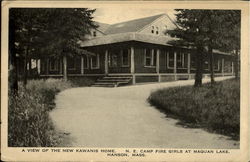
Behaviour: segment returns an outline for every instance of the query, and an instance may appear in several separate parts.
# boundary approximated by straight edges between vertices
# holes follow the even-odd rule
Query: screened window
[[[99,67],[99,54],[95,54],[97,55],[91,57],[91,68],[94,69],[98,69]]]
[[[220,69],[219,66],[220,68],[220,64],[219,60],[215,60],[214,63],[214,70],[218,71]]]
[[[50,69],[51,71],[55,71],[58,70],[58,60],[52,58],[51,60],[50,58]]]
[[[196,59],[192,54],[191,57],[191,69],[196,69]]]
[[[42,59],[41,59],[40,63],[41,67],[41,71],[44,72],[45,71],[46,61],[48,60]]]
[[[112,51],[109,56],[109,66],[112,67],[117,67],[118,65],[118,58],[119,52],[117,49],[116,51]]]
[[[145,52],[145,66],[149,66],[148,67],[152,66],[156,66],[156,52],[158,52],[154,49],[150,50],[152,49],[145,49],[144,54]]]
[[[209,69],[209,63],[210,62],[206,61],[204,63],[204,69],[207,70]]]
[[[123,49],[122,52],[122,66],[129,66],[129,50],[127,49]]]
[[[168,65],[167,63],[168,67],[169,68],[174,68],[174,53],[172,52],[167,52],[167,61]]]
[[[88,62],[89,58],[88,56],[83,56],[83,59],[84,69],[88,69],[89,67],[89,60]]]
[[[67,63],[68,69],[72,70],[76,69],[76,59],[74,58],[69,57],[67,61]]]
[[[183,53],[177,53],[177,68],[187,68],[187,55]]]

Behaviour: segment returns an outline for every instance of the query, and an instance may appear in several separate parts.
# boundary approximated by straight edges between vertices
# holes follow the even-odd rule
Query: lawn
[[[218,82],[212,87],[208,84],[204,84],[203,87],[192,87],[194,86],[177,87],[162,89],[151,93],[148,99],[149,103],[162,111],[168,115],[179,119],[186,124],[191,126],[204,128],[209,131],[218,133],[230,136],[235,139],[239,139],[240,127],[240,80],[231,79],[224,81]]]
[[[62,135],[57,132],[49,116],[49,112],[56,106],[54,102],[56,94],[68,88],[79,86],[72,82],[71,81],[65,82],[60,79],[48,79],[46,80],[29,80],[25,90],[21,83],[19,86],[18,94],[15,95],[9,92],[8,104],[9,102],[8,115],[8,145],[11,147],[41,147],[58,146],[62,139]],[[87,86],[89,85],[91,80],[87,80],[83,83]],[[84,86],[83,84],[80,86]]]

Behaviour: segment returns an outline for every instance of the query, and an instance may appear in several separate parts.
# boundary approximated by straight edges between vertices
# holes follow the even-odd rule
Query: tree
[[[180,38],[180,39],[171,43],[182,45],[181,46],[191,47],[196,49],[197,66],[196,71],[195,82],[195,86],[201,86],[202,82],[202,77],[203,53],[207,53],[209,57],[211,78],[211,85],[215,84],[214,75],[214,62],[213,49],[223,49],[223,51],[231,52],[233,47],[233,49],[239,49],[239,40],[240,36],[239,32],[240,14],[234,11],[228,10],[177,10],[177,20],[178,28],[167,32],[171,35]]]
[[[239,50],[239,42],[240,36],[239,32],[240,28],[239,24],[240,22],[240,14],[237,13],[237,11],[231,10],[204,10],[205,16],[206,17],[203,25],[204,27],[204,33],[206,37],[204,41],[204,45],[208,48],[208,53],[210,60],[211,83],[212,86],[215,81],[214,80],[214,72],[213,68],[214,66],[213,49],[219,49],[226,52],[230,53],[234,50],[238,48]]]
[[[92,20],[93,19],[92,15],[95,10],[84,8],[73,8],[63,9],[55,8],[51,9],[41,8],[37,9],[33,8],[14,8],[10,10],[9,33],[10,33],[9,37],[10,51],[9,55],[10,57],[11,71],[15,73],[14,78],[12,83],[11,81],[11,89],[17,89],[17,76],[16,55],[17,51],[24,62],[24,66],[23,81],[25,87],[27,80],[27,65],[31,58],[51,57],[58,58],[56,59],[63,57],[64,63],[64,79],[67,80],[67,61],[66,57],[72,57],[76,55],[87,54],[93,54],[89,52],[80,48],[79,41],[83,41],[85,35],[90,33],[90,29],[97,27]]]
[[[204,34],[203,27],[203,23],[205,16],[203,11],[201,10],[177,9],[176,20],[176,22],[178,26],[178,28],[166,32],[172,36],[179,38],[180,39],[171,42],[169,42],[178,46],[184,46],[188,48],[191,48],[196,50],[196,67],[195,82],[194,86],[198,87],[202,85],[203,64],[204,52],[204,40],[205,38],[203,32]]]
[[[232,55],[234,59],[235,74],[235,78],[238,79],[239,75],[238,73],[239,71],[239,63],[240,47],[240,43],[241,19],[241,11],[239,10],[229,10],[225,16],[225,20],[223,24],[223,29],[225,29],[226,30],[221,30],[222,34],[219,35],[221,35],[220,44],[219,42],[220,46],[218,48],[222,51],[228,52],[232,53]]]
[[[9,72],[11,73],[13,82],[10,83],[11,87],[13,87],[12,90],[16,91],[18,88],[17,83],[18,79],[17,60],[17,52],[20,56],[21,59],[22,57],[24,61],[23,74],[23,80],[24,86],[26,85],[27,81],[27,62],[30,62],[32,48],[35,48],[33,43],[36,35],[38,35],[37,31],[35,30],[37,25],[37,20],[39,14],[41,14],[34,9],[15,8],[11,8],[13,9],[10,9],[9,28],[9,52],[10,64],[13,70]]]
[[[67,80],[67,57],[73,57],[77,55],[83,55],[81,54],[90,55],[93,53],[87,51],[80,48],[79,41],[84,41],[85,35],[90,33],[90,29],[98,27],[94,24],[92,15],[95,11],[95,10],[84,8],[73,8],[61,9],[55,8],[57,9],[47,9],[46,13],[47,21],[44,32],[44,37],[40,40],[40,44],[44,47],[40,49],[40,53],[50,53],[50,56],[56,59],[63,58],[63,68],[64,80]]]

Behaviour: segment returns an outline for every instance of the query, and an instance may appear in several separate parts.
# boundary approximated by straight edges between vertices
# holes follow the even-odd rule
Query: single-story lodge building
[[[81,42],[81,47],[86,50],[95,54],[92,56],[88,56],[84,55],[73,58],[67,58],[68,66],[67,72],[69,77],[96,77],[97,79],[94,86],[109,86],[111,87],[128,84],[133,84],[153,82],[163,82],[184,79],[190,79],[194,78],[195,70],[195,51],[187,48],[182,48],[173,46],[167,43],[175,38],[173,38],[165,34],[166,29],[167,30],[176,28],[176,25],[167,14],[162,14],[158,15],[110,25],[108,24],[98,23],[99,28],[91,31],[91,35],[88,35],[86,41]],[[218,50],[214,50],[214,68],[215,76],[226,76],[233,75],[234,71],[232,58],[230,54]],[[42,58],[40,61],[40,77],[63,77],[63,63],[62,59]],[[204,67],[204,75],[209,75],[209,60],[208,56],[205,56]]]

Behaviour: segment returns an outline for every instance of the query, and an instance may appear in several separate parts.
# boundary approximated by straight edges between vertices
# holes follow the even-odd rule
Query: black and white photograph
[[[13,148],[59,148],[65,148],[74,152],[105,152],[107,157],[121,157],[129,159],[148,156],[147,153],[159,153],[164,152],[183,153],[181,149],[191,149],[193,153],[201,154],[218,153],[218,149],[225,154],[233,150],[240,151],[242,139],[241,125],[243,120],[241,116],[243,109],[241,105],[242,77],[242,67],[243,55],[249,55],[242,50],[242,13],[241,9],[186,8],[176,6],[175,8],[142,6],[137,3],[132,7],[122,4],[113,6],[89,5],[54,7],[8,7],[8,32],[6,61],[7,77],[7,122],[6,139],[7,147]],[[143,148],[132,153],[128,148]],[[116,151],[115,148],[124,148],[124,151]],[[28,152],[22,149],[18,152]]]

